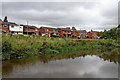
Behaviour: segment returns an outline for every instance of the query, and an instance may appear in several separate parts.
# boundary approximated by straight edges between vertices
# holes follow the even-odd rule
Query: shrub
[[[59,38],[61,36],[57,35],[52,35],[52,37]]]
[[[11,52],[12,48],[11,44],[6,41],[2,43],[2,52],[5,53]]]

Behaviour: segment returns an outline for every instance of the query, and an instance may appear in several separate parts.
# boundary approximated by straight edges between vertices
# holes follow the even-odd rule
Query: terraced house
[[[87,33],[87,38],[93,39],[97,39],[98,38],[97,31],[91,31]]]
[[[37,27],[35,26],[25,25],[21,24],[20,26],[23,26],[23,34],[26,35],[34,35],[32,34],[36,35],[39,35],[39,32]]]
[[[42,36],[46,36],[51,37],[55,35],[59,35],[57,28],[44,27],[40,27],[39,30],[39,35]]]
[[[34,35],[32,34],[37,35],[51,37],[60,36],[58,37],[65,38],[72,38],[85,39],[87,38],[94,39],[98,38],[97,32],[98,33],[97,31],[92,31],[88,32],[85,30],[72,30],[68,27],[69,28],[57,28],[45,27],[41,27],[39,28],[35,26],[27,25],[22,25],[24,24],[19,25],[15,23],[11,22],[6,22],[0,21],[0,31],[4,33],[10,33],[17,34],[30,35]]]
[[[78,30],[74,30],[72,33],[72,38],[80,38],[80,32]]]
[[[92,39],[97,39],[98,37],[97,33],[99,32],[95,31],[91,31],[92,33]]]
[[[10,28],[9,30],[10,26],[17,26],[17,24],[12,22],[6,22],[0,21],[0,31],[3,33],[10,33]]]
[[[72,33],[70,28],[58,28],[58,31],[61,38],[71,38],[72,37]]]
[[[85,30],[78,30],[78,31],[80,34],[80,38],[86,39],[87,37],[87,31]]]

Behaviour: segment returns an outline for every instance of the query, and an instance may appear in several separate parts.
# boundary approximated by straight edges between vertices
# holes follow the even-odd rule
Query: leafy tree
[[[117,38],[120,38],[120,28],[117,28]]]
[[[120,24],[119,23],[118,28],[120,28]]]
[[[100,33],[101,38],[110,39],[110,38],[113,39],[117,39],[118,38],[119,30],[118,28],[114,28],[107,31],[105,29],[104,31],[101,35]]]
[[[73,26],[72,29],[74,31],[77,29]]]
[[[93,32],[92,28],[91,31],[92,32]]]
[[[4,21],[4,22],[8,22],[7,17],[8,16],[5,16]]]
[[[106,29],[104,29],[104,32],[106,32]]]
[[[1,22],[3,20],[1,19],[0,19]]]

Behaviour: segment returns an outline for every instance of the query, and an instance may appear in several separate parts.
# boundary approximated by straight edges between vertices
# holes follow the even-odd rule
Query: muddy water
[[[8,61],[4,61],[3,64],[3,77],[16,78],[117,78],[118,76],[118,63],[111,62],[98,57],[99,56],[91,55],[86,55],[88,56],[83,56],[77,57],[73,59],[71,58],[67,59],[63,59],[48,61],[47,62],[43,61],[38,57],[32,57],[28,59],[27,58],[23,59],[14,60]]]

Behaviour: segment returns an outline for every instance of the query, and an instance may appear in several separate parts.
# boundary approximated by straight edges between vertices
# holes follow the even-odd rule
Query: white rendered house
[[[23,34],[23,26],[15,25],[10,25],[9,28],[10,32],[14,34]]]

